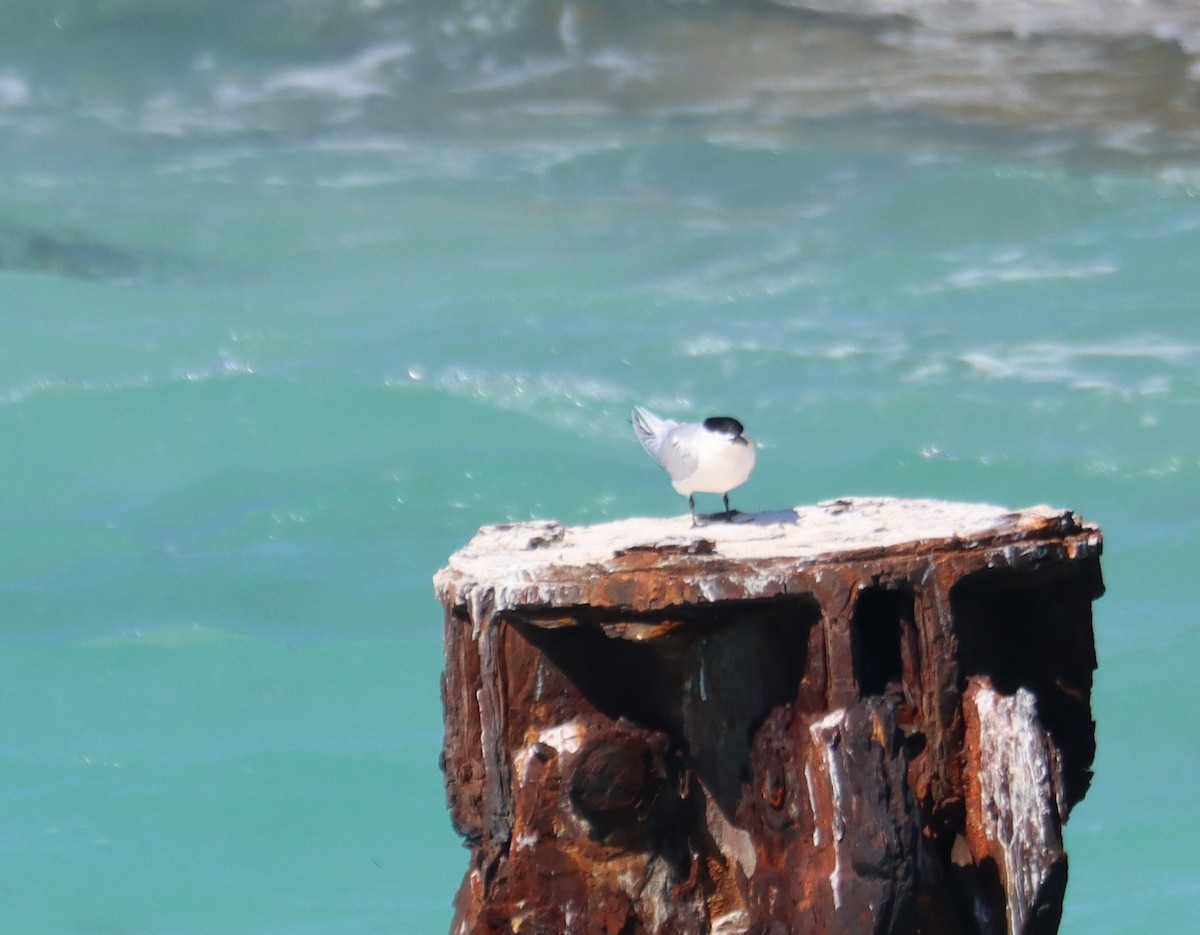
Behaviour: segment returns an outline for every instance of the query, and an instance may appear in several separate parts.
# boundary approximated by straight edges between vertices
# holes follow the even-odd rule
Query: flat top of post
[[[568,527],[553,521],[534,521],[486,526],[433,578],[442,602],[469,603],[488,591],[497,608],[537,604],[562,606],[589,602],[583,583],[607,574],[637,571],[687,573],[710,578],[739,568],[743,576],[756,567],[783,560],[797,566],[871,558],[875,555],[997,546],[1042,538],[1080,540],[1098,550],[1101,543],[1100,530],[1069,511],[1040,506],[1014,511],[994,505],[921,499],[845,498],[787,510],[737,515],[732,523],[720,519],[692,528],[689,517],[632,518],[588,526]],[[717,600],[720,584],[712,585],[713,595]]]

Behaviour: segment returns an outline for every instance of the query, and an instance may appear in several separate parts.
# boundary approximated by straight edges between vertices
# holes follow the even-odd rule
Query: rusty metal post
[[[1067,883],[1061,827],[1088,787],[1095,743],[1090,701],[1094,656],[1091,604],[1101,593],[1101,531],[1068,512],[1041,507],[1015,512],[975,504],[855,498],[691,529],[685,520],[631,520],[575,529],[545,521],[484,528],[434,579],[445,613],[445,779],[452,822],[471,852],[457,900],[454,935],[657,935],[822,932],[954,933],[1054,932]]]

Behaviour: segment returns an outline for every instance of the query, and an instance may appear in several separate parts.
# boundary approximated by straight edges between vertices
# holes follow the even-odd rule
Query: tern
[[[735,418],[724,416],[709,417],[700,422],[682,423],[657,416],[642,407],[634,407],[631,416],[632,425],[639,441],[651,457],[667,472],[676,491],[687,496],[693,525],[697,525],[694,497],[695,492],[723,494],[726,521],[732,520],[728,492],[746,481],[755,466],[755,447],[745,434],[743,424]]]

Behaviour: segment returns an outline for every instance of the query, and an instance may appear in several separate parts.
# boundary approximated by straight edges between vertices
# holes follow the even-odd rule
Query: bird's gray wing
[[[688,477],[695,472],[698,462],[695,446],[689,443],[687,436],[691,425],[677,425],[670,430],[662,441],[655,458],[674,481]]]
[[[695,468],[697,460],[691,450],[680,446],[681,434],[686,435],[689,427],[675,421],[662,418],[641,407],[634,407],[630,418],[636,435],[648,454],[675,479],[690,474]]]

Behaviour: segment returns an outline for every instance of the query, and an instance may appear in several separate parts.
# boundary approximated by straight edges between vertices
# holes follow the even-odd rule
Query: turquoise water
[[[636,443],[626,419],[633,403],[676,416],[735,413],[761,445],[757,473],[732,499],[741,510],[768,509],[849,494],[914,495],[1072,508],[1105,528],[1107,595],[1097,604],[1096,781],[1066,829],[1071,868],[1064,932],[1189,932],[1200,891],[1200,813],[1190,779],[1200,771],[1200,708],[1189,679],[1200,658],[1195,559],[1200,541],[1200,20],[1191,9],[1150,4],[858,3],[855,15],[769,3],[65,2],[0,1],[0,435],[0,797],[0,931],[47,933],[427,933],[445,931],[466,857],[446,821],[439,770],[441,618],[429,577],[483,523],[537,517],[579,523],[686,509]]]

